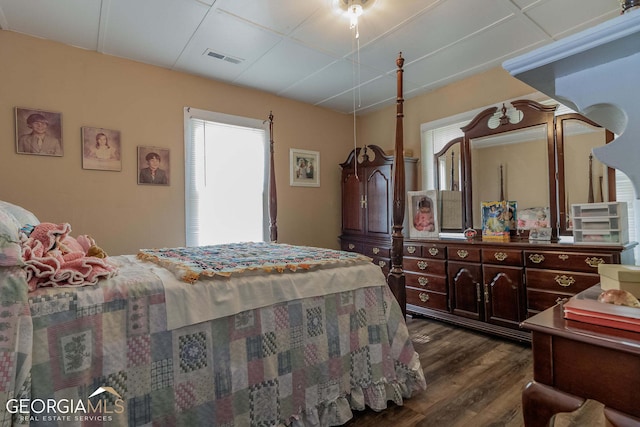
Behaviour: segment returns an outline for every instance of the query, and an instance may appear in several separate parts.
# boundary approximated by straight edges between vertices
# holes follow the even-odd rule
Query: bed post
[[[395,152],[393,167],[394,171],[393,180],[393,215],[391,261],[391,268],[388,277],[388,285],[399,303],[404,316],[406,313],[406,296],[405,277],[403,269],[403,236],[402,231],[405,212],[405,174],[403,148],[403,70],[404,59],[401,52],[396,61],[397,69],[397,104],[396,127]]]
[[[277,242],[278,235],[277,230],[277,197],[275,173],[274,160],[274,151],[273,128],[273,115],[270,111],[269,118],[270,148],[270,166],[269,205],[270,227],[270,242]]]

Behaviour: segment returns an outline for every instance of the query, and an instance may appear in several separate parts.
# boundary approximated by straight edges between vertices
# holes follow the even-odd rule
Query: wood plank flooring
[[[420,357],[427,383],[427,389],[406,400],[403,407],[390,403],[388,410],[378,413],[371,410],[355,412],[355,417],[345,425],[351,427],[391,426],[396,427],[490,427],[523,427],[521,393],[523,388],[533,375],[533,365],[530,345],[499,338],[429,319],[408,317],[407,322],[414,346]]]

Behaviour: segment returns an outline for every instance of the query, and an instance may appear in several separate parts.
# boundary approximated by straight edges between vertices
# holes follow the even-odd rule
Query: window
[[[186,246],[196,246],[246,241],[266,241],[268,232],[268,132],[265,123],[259,120],[209,112],[185,107],[185,198]]]

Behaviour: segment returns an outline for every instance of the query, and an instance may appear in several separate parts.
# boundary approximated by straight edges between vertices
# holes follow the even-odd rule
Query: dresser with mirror
[[[405,227],[404,256],[408,313],[437,319],[513,339],[529,342],[531,334],[520,327],[522,321],[599,282],[598,265],[602,263],[634,264],[634,243],[622,244],[582,245],[571,242],[572,229],[571,204],[612,202],[616,200],[615,171],[591,157],[591,149],[613,141],[613,134],[585,117],[575,113],[556,115],[556,105],[545,105],[529,100],[518,100],[484,110],[462,128],[464,136],[450,141],[434,156],[433,171],[439,198],[439,238],[414,238]],[[528,218],[527,222],[517,221],[506,241],[483,241],[481,202],[499,200],[516,201],[516,218]],[[532,226],[551,229],[548,241],[530,241]],[[465,230],[475,230],[475,238],[463,238]]]

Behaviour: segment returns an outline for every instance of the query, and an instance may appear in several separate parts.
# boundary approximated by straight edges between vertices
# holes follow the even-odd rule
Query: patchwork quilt
[[[119,275],[93,286],[77,288],[41,288],[28,294],[23,270],[18,267],[0,267],[0,401],[0,426],[20,425],[51,426],[263,426],[343,425],[352,415],[352,409],[385,409],[389,400],[398,404],[426,385],[422,370],[411,342],[401,310],[387,286],[370,286],[332,294],[285,301],[174,329],[167,328],[167,308],[163,280],[143,263],[124,261]]]

